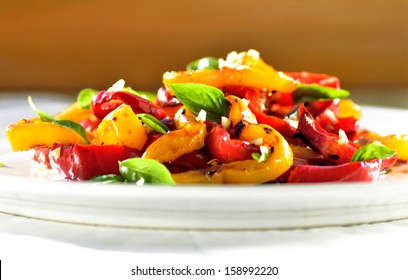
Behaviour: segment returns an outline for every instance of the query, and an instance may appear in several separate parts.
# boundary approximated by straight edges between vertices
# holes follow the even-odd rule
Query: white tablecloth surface
[[[0,258],[2,262],[2,279],[181,279],[165,276],[133,276],[130,269],[151,267],[162,268],[182,268],[188,265],[191,268],[208,268],[215,269],[217,275],[186,277],[182,279],[237,279],[231,276],[225,276],[225,267],[238,266],[270,266],[278,268],[278,276],[246,276],[250,279],[356,279],[408,279],[408,270],[405,257],[408,251],[408,220],[344,227],[332,227],[294,230],[238,231],[187,231],[134,229],[101,227],[44,221],[8,215],[0,213]]]

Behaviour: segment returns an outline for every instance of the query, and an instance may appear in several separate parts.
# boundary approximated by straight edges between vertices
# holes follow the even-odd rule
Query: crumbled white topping
[[[251,50],[248,50],[247,54],[252,57],[256,60],[258,60],[260,57],[260,53],[257,51],[253,49],[249,49]]]
[[[250,68],[250,66],[243,63],[244,61],[245,56],[249,56],[252,57],[252,60],[258,60],[260,56],[259,52],[255,50],[251,49],[246,52],[243,52],[239,53],[235,51],[231,52],[227,55],[226,60],[220,59],[219,62],[219,67],[221,68],[225,68],[238,69],[238,70]]]

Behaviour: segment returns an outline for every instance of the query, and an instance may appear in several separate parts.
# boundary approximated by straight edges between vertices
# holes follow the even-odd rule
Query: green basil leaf
[[[137,114],[137,115],[142,122],[147,125],[155,131],[164,134],[166,134],[169,129],[166,125],[153,116],[149,114],[139,113],[141,114]]]
[[[169,170],[163,164],[158,161],[153,159],[135,158],[132,158],[119,162],[119,169],[122,175],[126,181],[132,182],[136,182],[139,184],[149,183],[156,184],[167,184],[174,185],[175,182]]]
[[[197,115],[203,109],[206,113],[206,118],[212,121],[219,122],[221,121],[221,117],[228,117],[230,110],[229,102],[225,97],[222,91],[215,87],[203,84],[189,83],[183,84],[171,84],[170,86],[175,96],[192,112]]]
[[[0,163],[0,168],[3,167],[5,167],[5,164],[1,162]]]
[[[187,70],[205,70],[203,69],[210,70],[214,70],[219,69],[219,59],[214,57],[205,57],[198,59],[191,62],[186,66]]]
[[[40,119],[44,122],[48,122],[53,123],[72,130],[79,134],[87,144],[91,144],[86,135],[86,131],[85,130],[80,124],[70,120],[57,120],[55,117],[48,113],[44,111],[39,110],[35,105],[32,100],[31,96],[28,96],[28,102],[31,108],[36,112]]]
[[[302,103],[310,101],[325,100],[330,100],[338,98],[345,98],[349,97],[350,93],[346,90],[340,89],[336,89],[318,85],[316,84],[312,84],[310,85],[300,85],[297,89],[293,91],[293,99],[295,103]]]
[[[381,159],[386,158],[392,156],[396,153],[395,151],[390,149],[384,145],[379,143],[372,143],[361,147],[354,153],[350,161],[353,162],[362,161],[366,161],[376,159]]]
[[[105,175],[99,175],[94,177],[89,180],[92,182],[109,183],[120,183],[125,182],[125,180],[122,176],[114,174],[107,174]]]
[[[92,97],[99,92],[95,89],[89,88],[84,88],[78,93],[77,100],[78,104],[81,109],[90,109],[90,106],[92,101]]]
[[[39,110],[35,105],[32,100],[31,96],[28,96],[28,101],[29,105],[36,113],[43,122],[52,122],[56,120],[52,115],[44,111]]]
[[[70,120],[55,120],[51,123],[54,123],[66,128],[70,129],[74,131],[82,137],[87,144],[90,144],[90,142],[87,137],[86,134],[86,132],[83,126],[80,125],[80,124]]]

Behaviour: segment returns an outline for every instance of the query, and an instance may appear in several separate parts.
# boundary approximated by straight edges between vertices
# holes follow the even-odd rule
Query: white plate
[[[116,227],[173,229],[231,230],[254,229],[289,229],[369,223],[408,218],[408,174],[389,175],[377,184],[358,183],[313,185],[242,187],[236,186],[210,186],[161,187],[157,186],[141,187],[125,185],[96,185],[83,182],[65,182],[30,177],[30,152],[12,153],[4,136],[0,135],[0,161],[8,167],[0,168],[0,212],[34,218],[64,222]],[[401,133],[408,133],[407,124],[403,122],[408,119],[408,111],[377,107],[363,107],[362,125],[382,134]],[[9,108],[2,99],[0,109],[5,117],[1,121],[3,127],[31,113],[26,101]],[[47,104],[36,102],[39,108],[62,108],[69,103],[46,98]]]

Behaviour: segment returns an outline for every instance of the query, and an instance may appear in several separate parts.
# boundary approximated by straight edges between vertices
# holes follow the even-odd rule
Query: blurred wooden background
[[[161,74],[168,70],[183,70],[188,62],[207,55],[221,57],[234,50],[243,51],[252,48],[258,50],[265,61],[281,71],[306,71],[328,73],[339,77],[344,88],[375,87],[408,87],[408,0],[374,1],[370,0],[294,1],[257,0],[253,1],[231,0],[186,1],[182,0],[114,0],[101,1],[93,0],[0,0],[0,91],[21,90],[49,90],[61,92],[74,92],[85,87],[104,89],[122,77],[130,87],[140,90],[155,90],[161,86]]]

